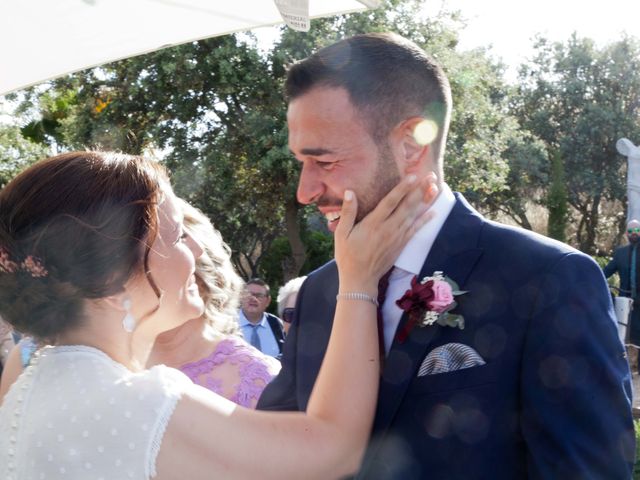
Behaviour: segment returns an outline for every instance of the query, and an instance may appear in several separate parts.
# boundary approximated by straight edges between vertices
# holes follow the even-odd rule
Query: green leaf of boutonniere
[[[455,327],[460,329],[464,329],[464,319],[462,315],[448,313],[444,313],[438,318],[437,323],[442,326]]]

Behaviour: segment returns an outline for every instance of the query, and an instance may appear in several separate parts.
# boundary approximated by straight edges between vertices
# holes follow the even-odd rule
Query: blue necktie
[[[259,325],[250,325],[250,326],[252,330],[250,341],[251,345],[255,347],[256,349],[261,350],[261,343],[260,338],[258,334],[258,331]]]

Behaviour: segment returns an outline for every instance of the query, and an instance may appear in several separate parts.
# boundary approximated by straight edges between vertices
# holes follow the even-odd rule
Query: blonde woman
[[[148,366],[162,364],[179,369],[194,382],[242,406],[254,408],[262,391],[267,384],[280,370],[280,362],[249,345],[241,336],[236,318],[239,300],[244,284],[232,266],[229,247],[225,244],[220,234],[204,214],[181,199],[185,228],[201,246],[203,251],[196,264],[196,277],[200,293],[205,305],[203,315],[158,336],[150,356]]]

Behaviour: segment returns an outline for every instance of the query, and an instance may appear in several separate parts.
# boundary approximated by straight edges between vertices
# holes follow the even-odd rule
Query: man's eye
[[[316,164],[319,167],[325,169],[332,169],[335,164],[335,162],[317,161]]]

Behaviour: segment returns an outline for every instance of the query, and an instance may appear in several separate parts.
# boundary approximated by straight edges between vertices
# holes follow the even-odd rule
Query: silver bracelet
[[[377,307],[380,307],[377,299],[365,293],[359,292],[348,292],[346,293],[340,293],[336,296],[336,300],[344,299],[345,300],[358,300],[365,301],[369,302],[373,304]]]

